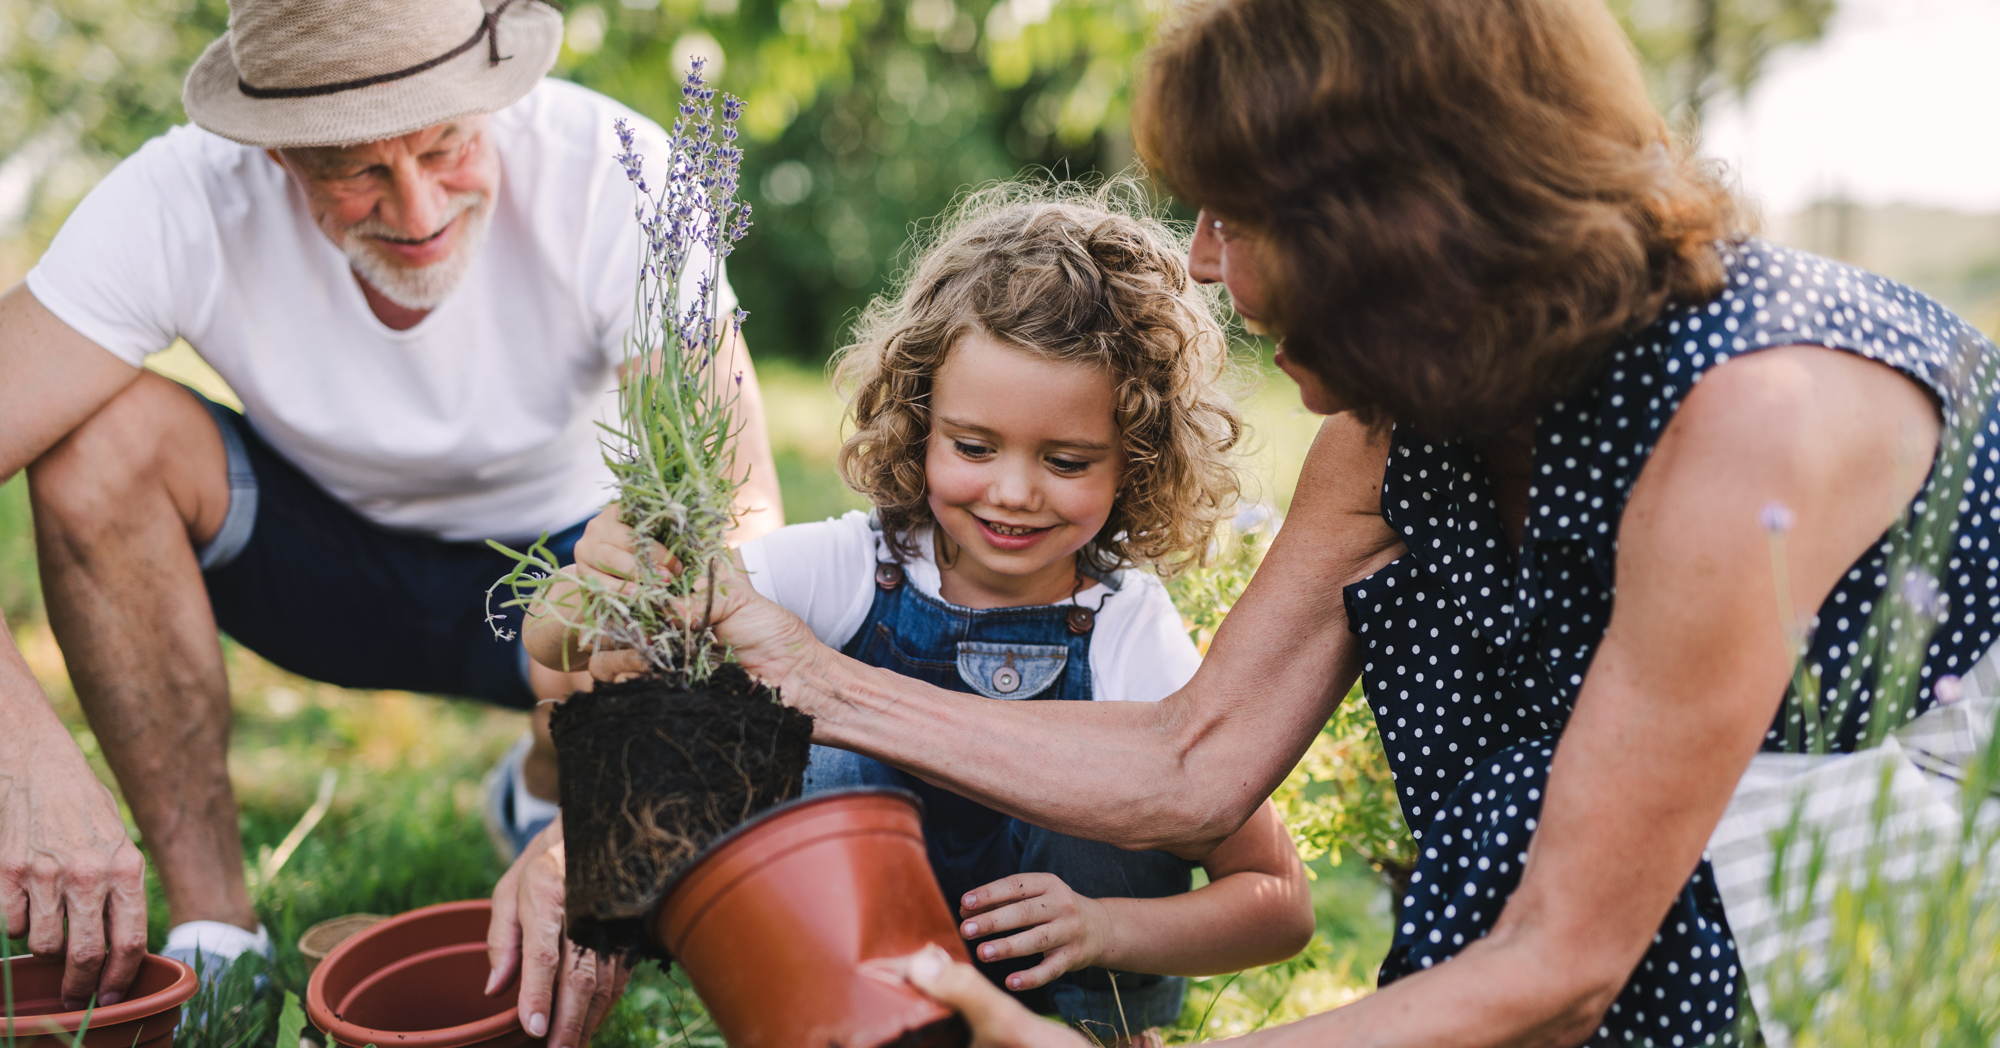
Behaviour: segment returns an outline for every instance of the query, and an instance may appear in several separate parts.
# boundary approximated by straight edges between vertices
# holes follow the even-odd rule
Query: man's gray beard
[[[353,269],[369,284],[390,301],[408,310],[432,311],[446,299],[466,273],[482,241],[491,212],[490,197],[477,191],[455,194],[448,203],[448,217],[442,226],[463,215],[464,223],[456,235],[458,244],[449,256],[427,266],[414,268],[397,264],[380,254],[371,237],[402,238],[402,234],[378,220],[365,220],[350,227],[342,236],[340,246]]]

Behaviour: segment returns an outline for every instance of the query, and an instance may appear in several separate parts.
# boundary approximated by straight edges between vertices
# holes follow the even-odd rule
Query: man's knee
[[[147,372],[27,467],[37,527],[63,533],[71,539],[86,539],[105,528],[125,528],[133,514],[167,510],[178,514],[193,540],[204,541],[218,529],[227,510],[229,494],[226,451],[212,418],[200,401],[172,381]]]

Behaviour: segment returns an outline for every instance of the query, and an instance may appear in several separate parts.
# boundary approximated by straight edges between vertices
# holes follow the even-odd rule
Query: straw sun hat
[[[183,89],[187,115],[202,128],[247,145],[268,148],[345,145],[394,137],[471,114],[497,111],[524,96],[554,63],[563,37],[563,17],[541,0],[387,0],[230,0],[229,32],[210,45],[192,69]]]

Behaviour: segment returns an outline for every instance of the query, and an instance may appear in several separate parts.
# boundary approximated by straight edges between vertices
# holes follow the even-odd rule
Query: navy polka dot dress
[[[1854,352],[1896,367],[1937,394],[1953,421],[1953,369],[1993,347],[1957,317],[1912,289],[1828,260],[1752,240],[1725,247],[1728,286],[1710,302],[1669,308],[1652,326],[1611,348],[1601,378],[1579,395],[1552,405],[1537,421],[1526,527],[1518,558],[1508,549],[1482,461],[1469,447],[1396,430],[1381,495],[1386,520],[1404,537],[1409,553],[1344,592],[1349,620],[1364,649],[1363,680],[1420,853],[1380,982],[1444,962],[1489,930],[1516,884],[1539,816],[1548,766],[1611,613],[1620,520],[1627,496],[1667,423],[1704,371],[1741,354],[1775,346],[1813,344]],[[1679,894],[1647,953],[1589,1044],[1678,1046],[1732,1043],[1743,986],[1727,921],[1705,861]],[[1944,593],[1914,713],[1931,705],[1930,681],[1966,670],[1993,642],[2000,618],[2000,507],[1993,501],[2000,455],[2000,420],[1980,397],[1982,425],[1965,449],[1972,468],[1958,504],[1954,548],[1937,582]],[[1864,678],[1870,612],[1887,583],[1887,542],[1861,557],[1823,605],[1811,630],[1810,661],[1824,681]],[[1851,750],[1865,734],[1868,702],[1824,710],[1835,750]],[[1787,720],[1799,716],[1795,696],[1781,710],[1765,748],[1783,749]]]

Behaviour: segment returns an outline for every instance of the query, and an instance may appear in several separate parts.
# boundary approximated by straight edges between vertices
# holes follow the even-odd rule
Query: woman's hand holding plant
[[[980,960],[995,961],[1043,953],[1042,961],[1029,969],[1007,975],[1007,987],[1015,991],[1037,988],[1066,973],[1101,963],[1112,944],[1115,926],[1100,901],[1079,894],[1055,874],[1023,873],[998,880],[967,893],[962,899],[960,932],[967,940],[1018,930],[1018,934],[978,946]]]

